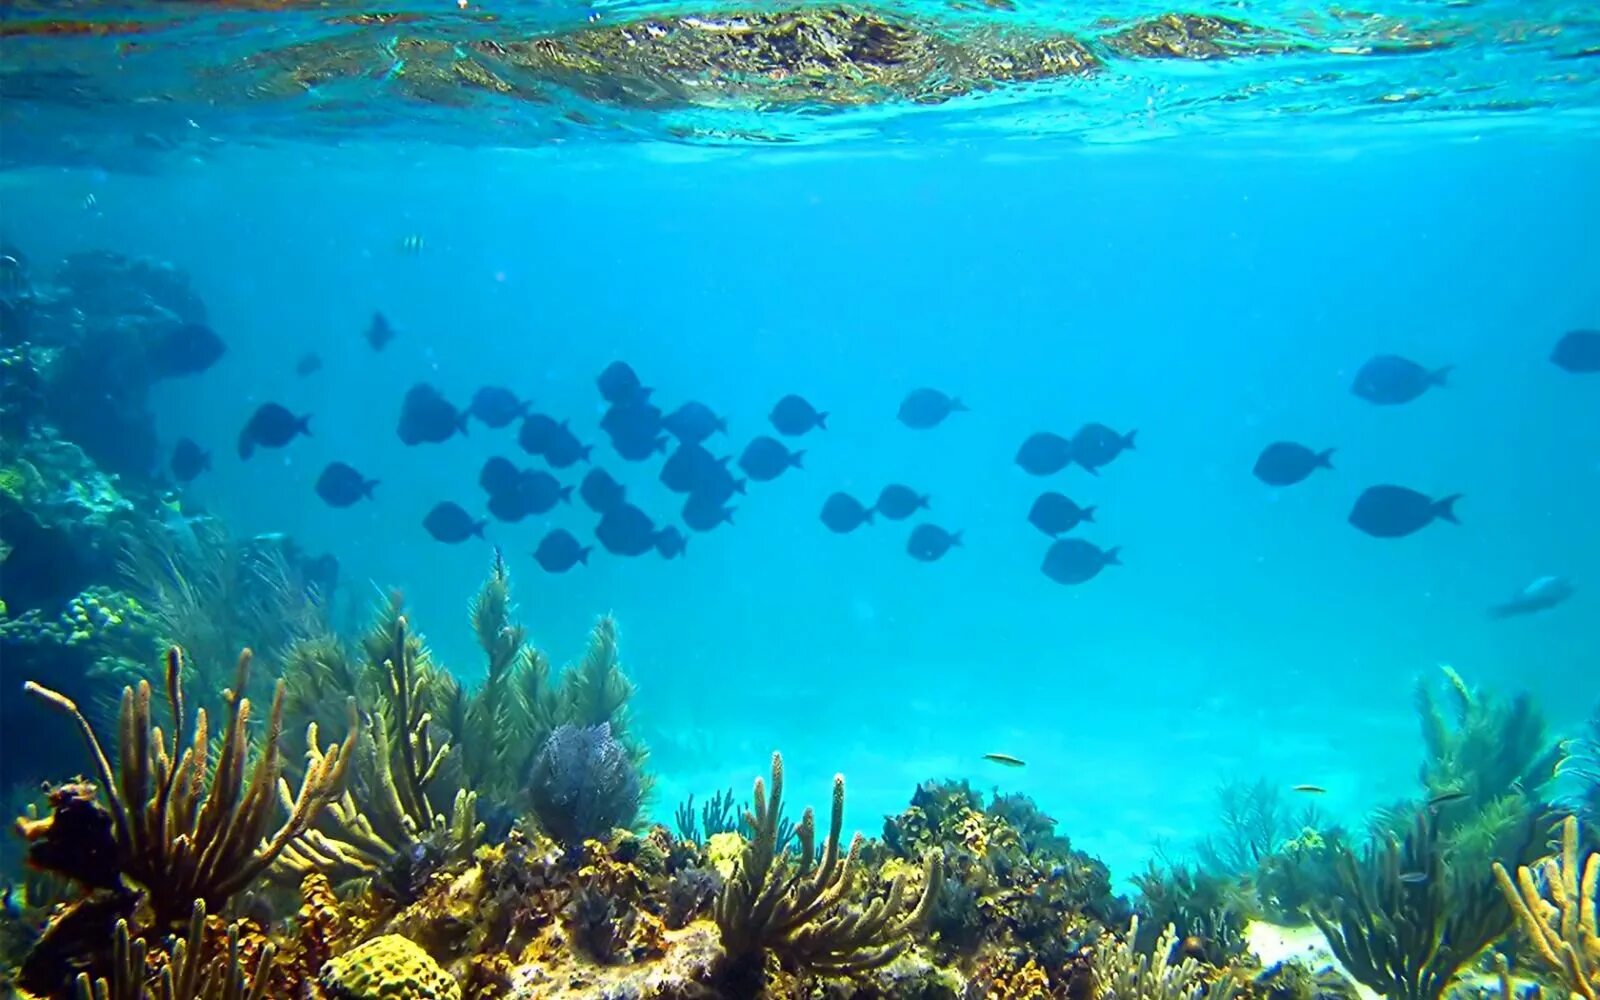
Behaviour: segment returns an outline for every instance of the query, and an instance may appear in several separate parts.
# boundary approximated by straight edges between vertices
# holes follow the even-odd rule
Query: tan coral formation
[[[1581,864],[1578,856],[1579,826],[1577,818],[1569,815],[1562,824],[1561,853],[1539,863],[1536,868],[1518,867],[1515,881],[1502,863],[1493,864],[1494,876],[1540,960],[1554,972],[1573,996],[1593,1000],[1600,996],[1600,932],[1597,928],[1597,890],[1600,886],[1600,852],[1591,852]]]

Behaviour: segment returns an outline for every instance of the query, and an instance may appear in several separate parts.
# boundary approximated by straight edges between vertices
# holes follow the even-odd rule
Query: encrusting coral
[[[1551,969],[1572,996],[1595,1000],[1600,996],[1600,931],[1597,927],[1597,890],[1600,886],[1600,852],[1591,852],[1579,867],[1579,822],[1569,815],[1562,824],[1561,853],[1540,863],[1537,868],[1519,867],[1514,881],[1504,866],[1495,862],[1493,869],[1496,881],[1539,958]]]
[[[460,986],[423,949],[403,937],[393,934],[380,936],[327,963],[321,975],[323,987],[340,1000],[447,1000],[460,1000]]]

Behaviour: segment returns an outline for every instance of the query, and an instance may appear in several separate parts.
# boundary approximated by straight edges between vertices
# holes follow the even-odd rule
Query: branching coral
[[[251,703],[244,695],[252,657],[248,649],[239,657],[234,688],[224,694],[229,712],[220,745],[213,751],[204,708],[196,714],[192,742],[186,746],[182,655],[174,648],[166,658],[166,686],[173,727],[170,744],[152,720],[150,684],[124,689],[121,706],[119,760],[115,771],[91,724],[69,698],[30,681],[26,689],[72,716],[83,734],[108,801],[118,872],[144,890],[157,922],[164,927],[181,921],[197,899],[216,909],[263,873],[289,843],[306,831],[339,790],[360,731],[353,704],[349,706],[349,731],[343,743],[323,749],[306,773],[281,825],[268,837],[282,763],[280,753],[284,687],[278,683],[263,740],[252,769],[249,765]],[[54,823],[30,830],[32,839],[49,845]]]
[[[240,924],[231,925],[228,932],[228,951],[220,963],[208,962],[204,942],[206,909],[203,901],[195,901],[186,937],[177,939],[171,946],[170,959],[162,969],[153,989],[146,981],[149,946],[145,938],[133,938],[126,920],[119,921],[114,934],[110,975],[92,981],[88,973],[80,974],[76,983],[78,1000],[266,1000],[275,948],[270,942],[263,945],[247,972],[248,958],[242,953]]]
[[[1241,875],[1253,872],[1260,861],[1296,832],[1277,785],[1262,779],[1252,783],[1236,780],[1223,781],[1217,789],[1219,815],[1223,831],[1220,836],[1208,837],[1198,847],[1202,867],[1212,872]]]
[[[1179,953],[1177,929],[1169,925],[1156,941],[1152,951],[1146,952],[1138,947],[1139,921],[1135,916],[1125,937],[1111,939],[1094,950],[1091,965],[1100,1000],[1198,1000],[1203,995],[1210,1000],[1230,1000],[1238,986],[1230,976],[1222,979],[1208,988],[1201,963],[1187,956],[1172,960]]]
[[[1517,870],[1515,882],[1504,866],[1496,862],[1493,868],[1495,879],[1540,959],[1561,978],[1572,996],[1595,1000],[1600,996],[1600,931],[1597,927],[1597,890],[1600,886],[1600,852],[1590,853],[1579,868],[1579,823],[1570,815],[1563,823],[1560,856],[1544,860],[1535,870],[1523,865]]]
[[[1393,1000],[1438,1000],[1460,969],[1493,941],[1511,930],[1512,916],[1491,879],[1449,863],[1433,812],[1418,813],[1412,830],[1403,843],[1391,838],[1383,843],[1374,843],[1360,863],[1347,848],[1338,857],[1342,896],[1334,913],[1313,912],[1313,918],[1337,957],[1357,980]]]
[[[1456,671],[1445,665],[1446,707],[1441,708],[1428,684],[1420,683],[1416,698],[1427,755],[1421,770],[1421,781],[1429,796],[1464,795],[1455,810],[1461,813],[1484,808],[1502,796],[1535,793],[1552,777],[1560,749],[1549,738],[1542,716],[1530,697],[1522,694],[1507,702],[1470,688]]]
[[[858,833],[845,857],[840,854],[844,799],[843,776],[835,777],[830,825],[820,858],[817,853],[815,814],[809,807],[795,830],[800,844],[796,855],[787,855],[778,848],[778,828],[783,796],[783,765],[781,755],[773,753],[771,799],[759,777],[755,782],[751,812],[744,818],[752,838],[716,903],[715,915],[734,978],[749,974],[769,951],[791,965],[826,974],[855,974],[878,968],[894,960],[909,946],[910,936],[930,915],[942,882],[942,856],[935,850],[925,858],[921,896],[908,910],[905,904],[906,876],[896,877],[886,896],[859,910],[846,905],[864,840]]]

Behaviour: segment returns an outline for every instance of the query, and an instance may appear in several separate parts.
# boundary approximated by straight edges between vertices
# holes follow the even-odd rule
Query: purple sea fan
[[[616,827],[630,827],[637,817],[641,800],[641,787],[637,769],[626,748],[613,737],[608,722],[590,728],[568,724],[557,726],[535,758],[529,791],[535,815],[546,833],[567,848],[576,848],[586,839],[605,837]]]

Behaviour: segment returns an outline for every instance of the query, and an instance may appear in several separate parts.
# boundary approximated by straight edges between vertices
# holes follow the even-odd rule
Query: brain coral
[[[460,986],[426,952],[406,938],[395,935],[385,935],[370,940],[349,952],[328,962],[322,970],[321,980],[330,997],[340,1000],[461,1000]]]

